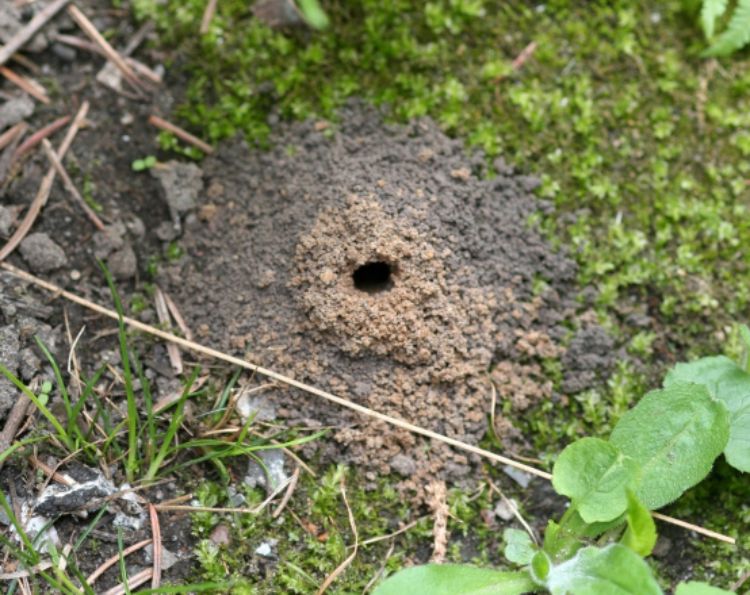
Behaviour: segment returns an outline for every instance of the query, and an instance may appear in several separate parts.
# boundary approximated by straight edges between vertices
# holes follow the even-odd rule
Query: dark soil
[[[241,353],[254,362],[438,432],[475,444],[485,432],[493,395],[488,373],[498,386],[500,405],[509,400],[515,412],[552,395],[552,385],[541,372],[541,360],[561,355],[568,326],[575,325],[575,264],[562,253],[554,252],[527,220],[538,209],[546,207],[531,194],[537,182],[496,160],[496,176],[488,179],[483,155],[467,156],[461,142],[449,139],[428,119],[404,127],[388,126],[376,110],[353,103],[340,114],[340,124],[310,122],[277,126],[271,152],[250,151],[242,141],[226,144],[203,163],[205,182],[197,217],[190,219],[182,244],[188,253],[165,277],[188,322],[204,343]],[[416,488],[435,475],[454,481],[469,475],[468,457],[437,444],[421,445],[421,440],[303,394],[281,388],[264,393],[287,423],[335,427],[332,439],[316,443],[326,457],[367,469],[370,479],[392,470],[406,477],[402,485]],[[590,385],[612,362],[600,349],[591,358],[570,358],[570,370],[580,377],[576,389]],[[601,344],[601,330],[590,335]]]

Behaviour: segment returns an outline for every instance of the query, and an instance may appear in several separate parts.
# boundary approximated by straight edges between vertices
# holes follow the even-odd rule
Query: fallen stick
[[[44,104],[49,105],[50,101],[43,87],[42,87],[37,83],[17,74],[13,71],[5,66],[0,66],[0,73],[9,81],[17,86],[25,92]]]
[[[155,115],[151,115],[148,121],[150,124],[158,128],[174,134],[182,140],[196,147],[206,154],[213,154],[213,148],[209,145],[183,129]]]
[[[45,138],[41,140],[43,148],[51,164],[57,173],[61,178],[66,189],[83,210],[98,230],[103,231],[106,226],[86,202],[73,183],[57,155],[55,153],[50,142]]]
[[[106,58],[107,54],[103,51],[101,47],[87,40],[74,36],[62,34],[57,34],[52,37],[54,40],[67,45],[102,56]],[[130,66],[136,74],[140,74],[155,84],[161,84],[162,80],[162,76],[148,66],[129,56],[127,49],[121,53],[126,64]]]
[[[41,183],[39,189],[22,222],[0,251],[0,261],[4,260],[18,245],[28,233],[48,198],[56,175],[56,169],[51,166]],[[88,112],[89,103],[85,101],[81,106],[57,152],[58,159],[62,159],[70,147]]]
[[[4,149],[14,141],[16,137],[23,133],[29,126],[23,121],[16,124],[0,135],[0,152]]]
[[[129,546],[108,559],[86,578],[86,584],[90,587],[107,570],[118,562],[122,555],[123,558],[136,551],[152,543],[152,539],[149,538],[141,541]]]
[[[205,35],[209,30],[211,22],[213,19],[217,6],[218,0],[208,0],[205,10],[203,14],[201,23],[199,31],[201,35]]]
[[[73,4],[68,7],[67,12],[79,26],[86,35],[98,46],[99,46],[106,56],[118,69],[129,82],[139,91],[142,89],[142,85],[135,73],[120,55],[106,40],[81,10]]]
[[[10,446],[16,434],[21,423],[26,416],[32,402],[25,394],[21,394],[17,399],[6,419],[2,432],[0,434],[0,452],[5,452]],[[0,468],[2,468],[5,458],[0,461]]]
[[[67,124],[70,120],[70,116],[65,116],[56,120],[50,124],[40,129],[34,133],[18,147],[13,157],[13,163],[24,156],[29,152],[44,139],[50,136]]]
[[[50,20],[63,8],[68,4],[70,0],[55,0],[36,15],[30,21],[13,36],[13,38],[0,49],[0,65],[3,65]]]
[[[308,384],[301,382],[282,374],[217,350],[169,333],[131,318],[123,316],[122,321],[131,327],[167,341],[171,341],[191,351],[232,364],[347,408],[369,417],[499,463],[513,467],[535,476],[551,480],[551,474],[498,454],[368,408]],[[41,279],[7,263],[1,262],[0,267],[21,279],[47,290],[56,295],[114,320],[120,320],[118,313],[68,291],[52,283]],[[653,517],[668,523],[685,528],[708,537],[734,545],[737,541],[731,537],[688,522],[657,513],[652,513]]]

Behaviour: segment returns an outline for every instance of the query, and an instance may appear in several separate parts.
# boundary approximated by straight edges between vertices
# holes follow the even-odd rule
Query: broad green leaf
[[[531,577],[537,584],[544,585],[548,576],[552,564],[550,558],[546,552],[540,550],[534,554],[531,560],[530,567]]]
[[[627,526],[626,530],[622,538],[621,543],[643,557],[650,555],[657,540],[657,534],[654,521],[649,511],[638,499],[631,491],[628,491]]]
[[[590,523],[611,521],[621,515],[627,508],[626,488],[630,487],[635,481],[638,473],[638,465],[634,460],[622,454],[616,446],[600,438],[583,438],[567,446],[559,456],[554,466],[552,484],[557,492],[570,498],[584,521]]]
[[[525,571],[505,572],[464,565],[448,564],[444,565],[430,564],[405,569],[388,578],[375,589],[373,595],[494,595],[501,593],[505,595],[519,595],[533,591],[538,588]]]
[[[727,8],[728,0],[703,0],[703,3],[701,11],[701,22],[705,35],[708,40],[712,39],[714,34],[716,20],[724,14]]]
[[[675,590],[675,595],[732,595],[733,591],[729,591],[716,587],[715,587],[703,582],[692,581],[685,583],[680,583]]]
[[[731,17],[726,29],[718,36],[713,44],[704,52],[703,56],[726,56],[742,48],[750,43],[750,0],[738,0],[737,5]]]
[[[724,355],[704,358],[688,363],[677,364],[667,375],[664,381],[666,387],[678,382],[690,382],[705,385],[713,397],[723,402],[730,412],[730,430],[729,439],[724,451],[728,463],[741,471],[750,472],[750,374]]]
[[[636,406],[622,417],[613,430],[609,440],[625,454],[635,459],[641,468],[640,480],[635,490],[636,495],[651,510],[664,506],[677,498],[686,490],[702,480],[710,471],[714,460],[725,448],[729,433],[729,414],[722,403],[712,399],[705,386],[693,384],[673,384],[664,389],[653,391],[644,396]]]
[[[504,551],[505,558],[514,563],[520,565],[528,565],[537,549],[530,537],[525,531],[512,528],[507,528],[503,534],[503,538],[506,544]]]
[[[547,579],[546,586],[553,595],[660,595],[662,592],[645,561],[629,548],[618,544],[612,544],[602,549],[591,546],[581,549],[573,558],[551,569]]]

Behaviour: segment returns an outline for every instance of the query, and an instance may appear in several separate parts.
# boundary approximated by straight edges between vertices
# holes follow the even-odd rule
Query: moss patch
[[[570,437],[584,431],[601,435],[645,388],[657,385],[666,367],[678,359],[720,352],[732,334],[731,322],[745,318],[750,297],[748,250],[750,243],[750,56],[746,51],[718,64],[699,58],[704,45],[693,14],[683,11],[684,2],[563,2],[529,3],[471,0],[326,2],[332,25],[326,33],[275,33],[252,18],[247,0],[222,1],[208,36],[196,37],[204,0],[169,0],[157,7],[154,0],[135,0],[137,10],[155,17],[168,43],[187,47],[190,82],[180,116],[212,142],[240,132],[259,146],[268,142],[269,116],[335,120],[335,109],[353,94],[391,106],[396,121],[430,114],[447,131],[544,179],[541,194],[556,205],[554,214],[536,220],[560,245],[568,246],[580,264],[580,283],[594,288],[597,315],[628,350],[649,365],[623,364],[605,390],[578,395],[566,410],[543,406],[528,422],[538,448],[555,454]],[[725,531],[738,526],[746,513],[747,487],[736,485],[736,474],[719,472],[678,511],[688,514],[703,504],[706,524]],[[736,549],[731,557],[723,547],[701,541],[698,568],[717,575],[724,586],[749,564]],[[725,511],[707,506],[726,485],[737,495]],[[516,70],[512,61],[533,41],[537,50]],[[633,315],[651,317],[647,329],[631,324]],[[553,378],[557,363],[549,362]]]

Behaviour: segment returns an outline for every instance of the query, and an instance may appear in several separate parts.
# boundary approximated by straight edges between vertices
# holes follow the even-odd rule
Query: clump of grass
[[[305,435],[295,438],[284,429],[271,436],[261,436],[255,430],[252,418],[223,439],[196,428],[186,432],[186,405],[190,402],[209,401],[209,388],[193,389],[201,369],[197,367],[183,379],[182,393],[170,404],[157,409],[144,367],[126,330],[122,305],[109,273],[104,269],[119,317],[118,336],[126,414],[122,415],[117,404],[102,395],[99,385],[106,368],[102,366],[89,376],[81,379],[79,396],[75,398],[64,375],[54,357],[38,338],[37,345],[46,358],[54,377],[54,383],[45,381],[36,393],[0,363],[0,372],[27,396],[41,416],[31,435],[15,442],[0,454],[0,461],[22,457],[30,446],[62,459],[114,472],[115,481],[124,481],[131,485],[146,486],[160,479],[178,476],[186,469],[191,468],[193,484],[196,470],[201,470],[206,477],[215,476],[225,487],[230,481],[229,463],[253,457],[259,449],[295,446],[315,438],[320,434]],[[45,537],[44,529],[32,537],[1,490],[0,504],[17,537],[16,544],[10,535],[0,535],[0,540],[6,553],[18,563],[18,568],[30,570],[28,580],[34,585],[56,593],[94,593],[75,561],[75,555],[85,549],[86,540],[107,509],[107,503],[103,504],[70,551],[61,552]],[[150,592],[218,591],[230,586],[225,575],[207,583],[172,586]],[[231,389],[238,378],[239,372],[220,391],[207,418],[215,424],[224,418]],[[120,565],[123,582],[127,579],[122,558]],[[119,551],[123,549],[122,536],[118,534]],[[9,592],[18,588],[15,580]]]

